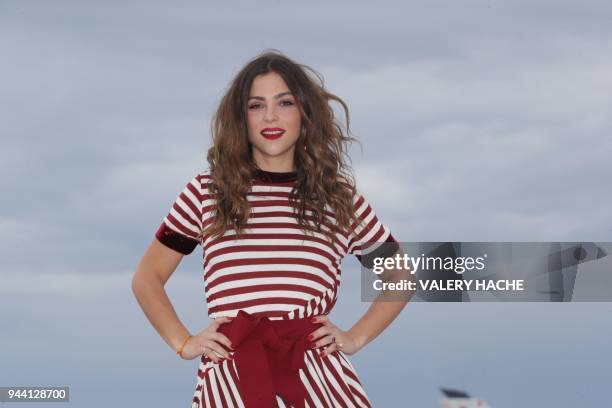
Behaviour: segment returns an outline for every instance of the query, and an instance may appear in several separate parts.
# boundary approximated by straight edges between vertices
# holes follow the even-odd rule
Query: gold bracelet
[[[179,349],[176,353],[178,355],[182,358],[183,358],[182,354],[184,346],[185,346],[188,340],[192,337],[191,335],[187,335],[187,336]]]

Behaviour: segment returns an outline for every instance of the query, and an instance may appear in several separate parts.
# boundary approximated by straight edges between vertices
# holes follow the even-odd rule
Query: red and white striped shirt
[[[201,230],[213,221],[215,210],[215,201],[209,190],[210,175],[207,169],[195,176],[178,196],[156,234],[162,243],[184,254],[190,254],[199,243],[203,246],[204,286],[210,318],[233,316],[241,309],[251,314],[260,314],[272,319],[301,317],[329,313],[336,299],[341,275],[340,264],[347,254],[361,255],[361,244],[365,242],[381,242],[393,240],[390,231],[378,219],[372,208],[359,192],[353,199],[361,225],[355,225],[353,230],[344,234],[335,233],[334,243],[330,243],[324,234],[317,232],[309,236],[301,228],[287,198],[296,180],[296,172],[278,173],[257,170],[254,176],[253,185],[247,196],[252,208],[248,222],[241,238],[236,241],[234,229],[228,229],[222,237],[197,239]],[[333,212],[329,208],[325,215],[334,223]]]
[[[272,320],[303,318],[329,313],[336,301],[340,282],[342,260],[349,253],[361,259],[363,243],[395,241],[388,228],[380,222],[372,208],[358,191],[353,199],[358,219],[362,222],[344,233],[336,233],[331,244],[324,234],[317,232],[309,235],[297,224],[297,216],[288,198],[296,179],[296,172],[282,173],[256,170],[247,198],[251,206],[251,214],[241,236],[237,241],[234,229],[229,229],[220,237],[200,236],[203,229],[212,222],[215,214],[215,200],[208,187],[211,178],[209,170],[204,170],[191,180],[177,198],[157,231],[156,236],[161,243],[183,254],[190,254],[199,243],[203,248],[204,287],[209,317],[235,316],[241,309],[249,313],[265,316]],[[308,369],[302,375],[302,380],[309,391],[308,404],[312,406],[371,406],[348,358],[339,350],[324,358],[308,349],[305,358]],[[234,365],[228,361],[218,364],[202,355],[198,376],[198,386],[194,399],[194,407],[240,406],[240,397],[236,393]],[[325,215],[335,223],[333,211],[328,208]],[[343,390],[339,393],[333,390],[337,386]],[[285,406],[279,396],[278,405]],[[370,243],[367,252],[374,250]]]

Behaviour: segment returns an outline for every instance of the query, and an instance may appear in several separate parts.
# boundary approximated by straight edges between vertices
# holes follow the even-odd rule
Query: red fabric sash
[[[266,317],[255,316],[241,310],[231,322],[222,324],[217,331],[227,336],[232,343],[239,379],[239,389],[246,408],[269,408],[275,406],[276,393],[281,395],[285,401],[298,408],[304,408],[305,403],[306,391],[299,375],[299,369],[304,367],[304,355],[309,343],[306,336],[323,325],[319,323],[312,323],[309,318],[288,320],[270,320]]]

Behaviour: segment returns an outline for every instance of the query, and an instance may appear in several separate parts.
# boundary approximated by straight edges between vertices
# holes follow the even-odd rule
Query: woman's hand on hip
[[[207,357],[216,363],[223,361],[223,359],[230,359],[232,358],[226,348],[232,350],[232,346],[230,341],[223,333],[216,332],[221,324],[230,322],[233,318],[229,317],[221,317],[216,319],[205,329],[190,338],[184,346],[182,354],[183,359],[190,360],[204,354]]]
[[[312,332],[308,337],[312,349],[319,348],[323,348],[320,352],[320,356],[325,356],[339,350],[348,355],[352,355],[361,349],[361,346],[350,332],[341,330],[330,321],[327,315],[320,315],[312,318],[311,321],[315,323],[322,323],[323,326]]]

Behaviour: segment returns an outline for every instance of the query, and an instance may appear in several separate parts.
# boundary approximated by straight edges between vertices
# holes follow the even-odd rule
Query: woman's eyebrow
[[[289,91],[285,92],[283,92],[276,95],[275,96],[276,99],[286,95],[291,95],[293,94]],[[265,100],[265,98],[261,96],[249,96],[247,100],[247,101],[251,99],[264,100]]]

